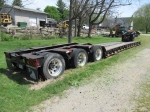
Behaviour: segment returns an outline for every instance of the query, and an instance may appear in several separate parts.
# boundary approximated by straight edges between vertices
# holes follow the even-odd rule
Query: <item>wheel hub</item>
[[[85,53],[81,52],[80,54],[79,52],[78,59],[78,63],[77,61],[78,65],[79,66],[84,66],[86,62],[86,57]]]
[[[102,55],[102,53],[101,49],[97,49],[96,52],[95,57],[96,55],[96,60],[100,60]]]
[[[51,76],[56,76],[54,77],[58,76],[62,69],[62,64],[60,60],[56,58],[57,59],[52,59],[49,64],[48,71]]]

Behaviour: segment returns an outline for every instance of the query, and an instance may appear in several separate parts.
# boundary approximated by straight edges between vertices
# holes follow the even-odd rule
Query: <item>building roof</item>
[[[122,26],[127,26],[131,23],[132,17],[124,17],[120,18],[116,18],[108,19],[107,20],[102,22],[101,27],[113,27],[118,24]]]
[[[122,24],[127,23],[131,21],[131,17],[123,17],[121,18],[117,18],[120,22]]]
[[[23,7],[15,6],[10,6],[8,5],[4,8],[13,8],[18,10],[22,10],[32,12],[38,13],[45,14],[47,15],[48,14],[40,10],[32,9]]]
[[[47,21],[55,23],[57,23],[57,21],[55,19],[51,18],[47,18]]]

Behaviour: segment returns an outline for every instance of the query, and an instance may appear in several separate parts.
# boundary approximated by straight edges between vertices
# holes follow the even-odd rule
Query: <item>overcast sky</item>
[[[134,12],[140,7],[144,4],[149,3],[150,3],[150,0],[135,0],[133,1],[138,1],[129,6],[125,6],[121,7],[118,9],[117,9],[119,13],[119,15],[117,16],[122,17],[131,17]],[[39,8],[43,11],[45,7],[49,5],[50,6],[56,6],[56,4],[58,0],[27,0],[33,2],[32,4],[24,6],[32,9],[34,9]],[[69,0],[63,0],[64,2],[68,2],[69,4]],[[24,1],[26,0],[22,0]],[[139,1],[141,2],[138,2]]]

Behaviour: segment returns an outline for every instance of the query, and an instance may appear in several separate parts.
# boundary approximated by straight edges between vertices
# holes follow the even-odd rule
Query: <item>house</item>
[[[56,23],[57,25],[57,21],[55,19],[51,18],[47,18],[47,23]]]
[[[118,25],[126,27],[128,29],[133,29],[133,22],[132,17],[124,17],[120,18],[111,18],[110,20],[110,18],[103,21],[100,25],[101,28],[111,28],[115,26],[116,25]]]
[[[12,23],[13,25],[17,25],[19,21],[20,22],[26,22],[27,24],[27,26],[43,26],[41,25],[47,22],[47,13],[43,12],[43,11],[31,9],[17,6],[8,6],[4,8],[1,10],[1,13],[9,13],[11,16],[13,21]]]

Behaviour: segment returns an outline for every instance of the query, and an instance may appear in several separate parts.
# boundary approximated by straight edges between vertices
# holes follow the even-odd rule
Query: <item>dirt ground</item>
[[[36,112],[89,112],[131,112],[136,110],[137,108],[137,104],[136,99],[138,99],[140,93],[139,88],[139,87],[142,82],[146,77],[150,77],[148,72],[150,68],[150,49],[145,49],[136,54],[134,58],[128,60],[121,63],[117,64],[111,68],[106,71],[105,71],[104,75],[99,77],[92,81],[88,84],[81,86],[77,88],[72,88],[64,92],[64,94],[61,98],[57,96],[47,100],[38,105],[34,107],[32,107],[32,110]],[[149,111],[145,108],[141,108],[141,111]],[[100,72],[102,71],[97,71],[97,75]]]

